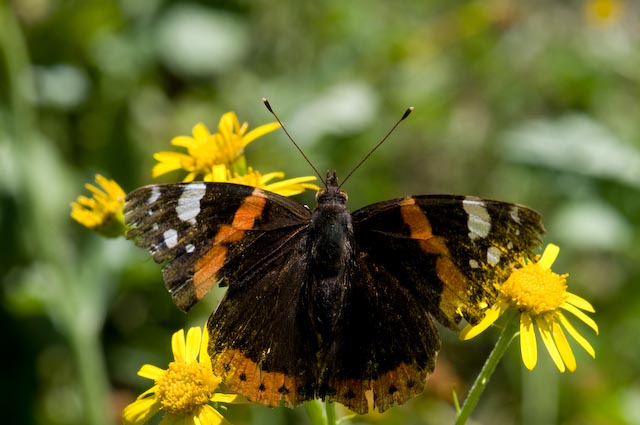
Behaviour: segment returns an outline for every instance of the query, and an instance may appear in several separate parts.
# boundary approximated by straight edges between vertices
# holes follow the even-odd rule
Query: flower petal
[[[535,332],[531,317],[528,313],[522,313],[520,319],[520,342],[521,356],[525,367],[529,370],[533,370],[537,363],[537,344]]]
[[[303,176],[301,177],[293,178],[280,181],[268,185],[268,187],[272,189],[277,190],[283,187],[296,185],[297,186],[304,183],[318,179],[314,176]],[[270,173],[262,176],[261,181],[267,176],[273,173]],[[318,186],[312,185],[316,187]],[[319,186],[318,189],[319,191]]]
[[[209,405],[206,405],[201,408],[199,413],[196,419],[200,424],[205,425],[231,425],[231,423],[224,418],[219,412]]]
[[[467,325],[461,332],[459,336],[460,340],[468,340],[478,335],[488,328],[492,324],[505,312],[509,305],[509,304],[503,301],[500,301],[495,304],[488,310],[486,312],[484,318],[480,322],[475,325]]]
[[[586,300],[579,296],[572,293],[566,292],[566,298],[565,302],[566,302],[574,306],[591,313],[595,313],[595,310],[591,304]]]
[[[593,358],[595,358],[595,351],[591,344],[581,335],[569,321],[562,313],[558,311],[556,315],[559,319],[561,323],[569,333],[583,348]]]
[[[595,321],[573,305],[565,302],[559,307],[573,314],[594,330],[597,335],[599,333],[597,323],[596,325]]]
[[[200,327],[191,327],[188,331],[187,335],[186,340],[185,361],[188,363],[197,361],[200,348],[201,344],[201,337],[202,333]]]
[[[231,404],[238,404],[253,403],[245,397],[239,394],[232,394],[214,393],[214,395],[209,399],[213,402],[217,402]]]
[[[276,122],[270,122],[272,123],[265,124],[255,128],[242,137],[242,146],[243,148],[256,139],[264,135],[274,131],[280,128],[280,124]]]
[[[188,183],[189,183],[195,180],[196,175],[197,177],[197,172],[190,172],[183,180],[183,182]]]
[[[165,372],[164,370],[156,366],[149,364],[145,364],[138,370],[138,376],[153,380],[156,380],[162,376]]]
[[[202,123],[198,123],[193,127],[192,132],[195,140],[201,144],[207,142],[211,135],[211,134],[207,127]]]
[[[560,248],[556,245],[552,244],[548,244],[545,249],[541,257],[538,261],[537,264],[541,267],[549,270],[556,259],[559,254]]]
[[[546,321],[539,315],[536,319],[536,323],[538,326],[543,342],[556,366],[562,374],[565,370],[565,366],[561,356],[555,344],[552,333]]]
[[[139,399],[125,407],[122,414],[123,424],[144,424],[153,416],[160,411],[160,402],[155,398],[146,398],[144,399]]]
[[[172,351],[174,355],[174,360],[184,362],[186,357],[186,345],[185,341],[184,330],[180,329],[179,331],[175,332],[172,336]]]
[[[205,327],[202,333],[201,343],[199,353],[199,363],[211,370],[211,361],[210,357],[208,353],[208,345],[209,337],[207,328]]]
[[[554,319],[551,325],[553,337],[554,337],[555,344],[559,351],[563,361],[567,368],[570,372],[574,372],[576,369],[576,360],[571,348],[563,331],[559,323]]]
[[[259,181],[260,185],[264,185],[271,180],[275,178],[284,178],[285,174],[284,172],[272,172],[265,174],[260,176],[260,177]]]

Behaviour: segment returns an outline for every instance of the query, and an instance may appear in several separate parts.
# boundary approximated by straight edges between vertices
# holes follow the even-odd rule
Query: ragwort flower
[[[465,340],[473,338],[489,327],[499,317],[510,308],[516,308],[520,313],[520,344],[523,363],[531,371],[537,363],[537,346],[534,325],[537,325],[542,341],[559,371],[564,372],[566,367],[570,372],[576,370],[576,361],[563,328],[595,359],[595,351],[591,345],[575,328],[568,320],[563,311],[571,313],[598,333],[598,327],[594,320],[582,311],[595,312],[591,304],[582,298],[567,291],[566,279],[568,274],[558,275],[550,269],[559,252],[559,247],[549,243],[540,259],[536,262],[526,262],[523,267],[514,270],[506,282],[498,286],[499,295],[496,303],[486,313],[484,319],[474,326],[469,325],[462,330],[460,337]]]
[[[220,403],[243,403],[248,402],[243,397],[235,394],[223,394],[214,392],[221,380],[213,374],[210,359],[207,353],[208,337],[207,332],[202,333],[200,327],[193,327],[187,332],[186,342],[183,329],[174,333],[172,339],[172,347],[174,359],[165,370],[149,364],[143,365],[137,374],[142,377],[154,380],[155,384],[139,396],[136,401],[128,405],[123,412],[123,424],[143,424],[160,411],[166,412],[159,424],[205,425],[230,424],[219,412],[211,406],[209,402]]]
[[[172,171],[182,169],[189,173],[182,181],[189,182],[194,180],[200,175],[204,181],[217,181],[216,176],[227,174],[225,167],[240,171],[236,169],[238,163],[244,164],[244,148],[252,141],[279,128],[279,124],[274,122],[260,126],[248,132],[248,125],[245,121],[241,126],[235,112],[227,112],[221,118],[218,125],[218,132],[212,134],[204,124],[199,123],[192,129],[192,136],[177,136],[170,141],[172,145],[187,148],[187,154],[169,151],[157,152],[153,157],[159,162],[153,167],[152,174],[154,178]]]
[[[71,203],[71,217],[76,221],[84,226],[93,230],[107,237],[115,237],[123,235],[126,229],[122,212],[126,194],[123,190],[114,180],[110,180],[97,173],[95,180],[98,186],[90,184],[85,184],[85,188],[93,194],[91,198],[82,195],[78,197],[76,201]]]

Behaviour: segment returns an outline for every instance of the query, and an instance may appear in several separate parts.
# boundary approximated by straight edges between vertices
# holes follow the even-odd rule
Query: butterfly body
[[[482,318],[484,308],[496,298],[494,283],[504,281],[522,258],[538,246],[543,229],[538,214],[525,206],[471,197],[448,195],[411,196],[373,204],[351,213],[347,210],[347,195],[340,189],[335,176],[329,174],[313,211],[289,199],[260,189],[227,183],[190,183],[146,186],[128,194],[124,220],[133,228],[128,235],[164,264],[164,281],[176,304],[185,311],[202,298],[212,285],[229,286],[226,295],[208,321],[209,349],[214,372],[224,377],[226,383],[252,400],[272,406],[282,404],[293,406],[314,398],[336,401],[361,414],[369,410],[365,392],[373,390],[373,406],[382,412],[394,404],[401,404],[423,391],[426,380],[434,368],[440,341],[433,319],[455,331],[461,319],[474,323]]]

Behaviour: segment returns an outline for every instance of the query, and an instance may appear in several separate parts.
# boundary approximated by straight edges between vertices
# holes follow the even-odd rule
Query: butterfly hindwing
[[[440,347],[440,339],[427,310],[418,302],[401,282],[361,251],[357,255],[353,266],[348,269],[344,283],[349,288],[344,300],[341,319],[333,331],[334,335],[326,353],[328,361],[322,371],[320,393],[322,397],[339,402],[359,413],[366,413],[368,409],[366,391],[373,390],[373,406],[382,412],[395,403],[402,404],[423,391],[426,380],[434,368],[437,353]]]

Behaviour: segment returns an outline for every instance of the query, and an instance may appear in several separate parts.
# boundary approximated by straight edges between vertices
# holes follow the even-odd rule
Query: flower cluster
[[[85,184],[86,189],[92,193],[94,197],[79,196],[76,201],[71,203],[71,217],[79,223],[107,237],[117,237],[124,233],[125,228],[123,215],[122,212],[126,194],[116,182],[108,179],[99,174],[94,178],[99,187],[89,184]]]
[[[308,190],[319,190],[319,187],[311,182],[316,180],[316,176],[306,176],[273,182],[274,179],[284,179],[285,174],[279,171],[262,174],[248,165],[243,151],[247,145],[258,138],[279,128],[279,124],[275,122],[263,125],[249,131],[247,122],[240,124],[235,112],[226,112],[220,119],[217,132],[212,134],[204,124],[199,123],[193,127],[192,136],[177,136],[170,141],[172,145],[188,149],[186,153],[167,151],[158,152],[153,156],[158,162],[151,171],[154,178],[176,170],[184,170],[188,173],[182,181],[189,182],[199,177],[206,182],[229,182],[257,187],[286,196],[293,196]],[[97,175],[96,182],[103,190],[91,184],[85,185],[94,197],[79,196],[71,205],[71,217],[79,223],[106,236],[115,237],[124,235],[126,231],[122,214],[126,194],[116,182]]]
[[[567,291],[566,281],[568,274],[558,275],[551,270],[551,266],[559,254],[559,248],[555,245],[549,244],[537,262],[524,261],[522,267],[514,270],[506,282],[496,285],[499,293],[497,302],[487,310],[484,319],[474,326],[469,325],[462,330],[460,337],[465,340],[473,338],[485,330],[510,308],[516,309],[520,315],[520,344],[523,363],[527,369],[532,370],[537,364],[537,345],[534,324],[538,327],[539,333],[546,348],[559,371],[563,372],[567,369],[573,372],[576,368],[576,361],[563,328],[594,358],[596,353],[591,345],[568,320],[563,311],[571,313],[598,333],[598,327],[594,320],[585,314],[583,310],[591,313],[595,311],[590,303],[578,296]]]

